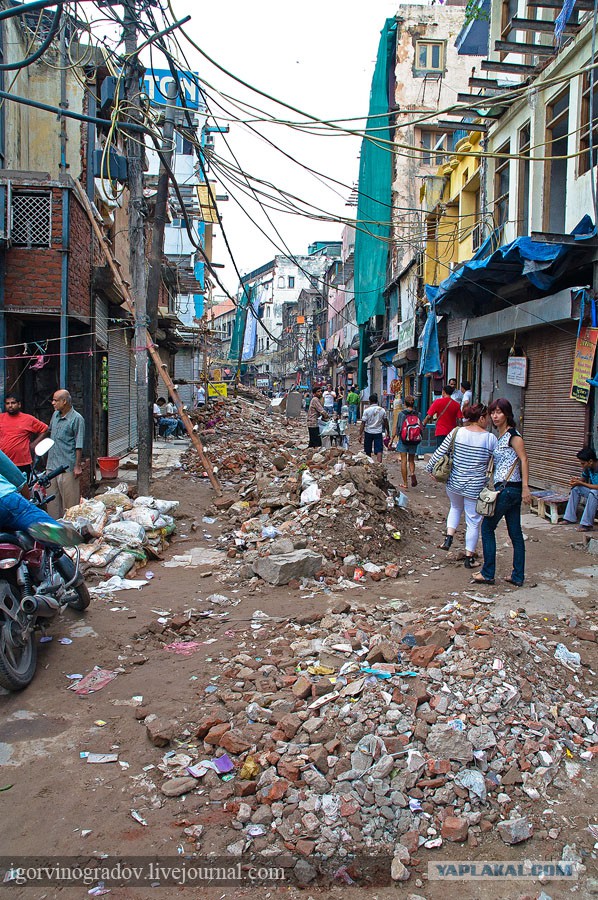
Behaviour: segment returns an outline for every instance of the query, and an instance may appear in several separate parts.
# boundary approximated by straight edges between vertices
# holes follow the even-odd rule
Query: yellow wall
[[[480,218],[476,206],[476,195],[479,191],[480,158],[470,154],[483,149],[480,145],[481,136],[480,132],[473,132],[456,145],[454,156],[450,157],[446,164],[440,167],[437,174],[446,178],[441,200],[426,214],[427,235],[424,274],[426,284],[437,285],[451,273],[450,264],[459,263],[469,260],[473,254],[473,231]],[[435,219],[437,223],[435,237],[432,225]]]

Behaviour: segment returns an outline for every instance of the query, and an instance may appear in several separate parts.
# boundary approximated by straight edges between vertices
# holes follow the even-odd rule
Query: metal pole
[[[151,463],[151,443],[150,432],[151,424],[148,382],[148,359],[146,341],[147,311],[147,286],[145,244],[145,203],[143,193],[143,158],[146,150],[140,138],[127,138],[127,151],[129,195],[129,253],[132,293],[135,303],[135,346],[138,447],[137,490],[140,495],[148,495],[150,491]],[[141,124],[143,119],[140,102],[140,78],[141,68],[137,55],[137,10],[135,0],[126,0],[124,7],[124,40],[127,57],[125,83],[125,95],[127,100],[129,117],[137,124]]]
[[[173,143],[175,108],[177,93],[177,83],[173,80],[168,86],[163,134],[162,151],[163,155],[160,159],[159,173],[155,205],[149,271],[147,285],[147,306],[148,328],[152,341],[155,342],[157,331],[159,296],[162,272],[162,259],[164,248],[164,238],[169,186],[169,176],[166,165],[171,168],[173,153]],[[151,466],[153,442],[153,429],[149,428],[147,434],[147,449],[148,459],[145,464],[151,473]],[[148,381],[148,405],[153,403],[153,388],[154,380],[153,376]]]

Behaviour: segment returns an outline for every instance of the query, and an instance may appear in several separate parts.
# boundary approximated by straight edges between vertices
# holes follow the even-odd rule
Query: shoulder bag
[[[432,476],[438,481],[444,483],[448,482],[452,470],[454,454],[454,447],[456,436],[458,430],[456,427],[453,431],[450,444],[447,453],[437,460],[432,469]]]
[[[476,501],[476,511],[484,517],[490,517],[495,514],[498,496],[501,490],[494,490],[489,486],[493,483],[494,461],[494,456],[492,455],[489,460],[486,478],[486,484],[481,490]],[[517,456],[507,474],[504,484],[508,482],[512,476],[519,460]]]

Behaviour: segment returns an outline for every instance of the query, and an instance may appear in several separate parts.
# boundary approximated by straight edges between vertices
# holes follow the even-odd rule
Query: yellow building
[[[472,155],[483,150],[481,144],[482,134],[478,131],[469,133],[455,144],[454,155],[446,158],[446,162],[440,166],[436,175],[426,177],[421,193],[426,231],[424,266],[424,283],[436,286],[451,273],[455,266],[470,259],[482,243],[484,234],[492,230],[491,225],[485,232],[480,199],[480,172],[481,156]]]

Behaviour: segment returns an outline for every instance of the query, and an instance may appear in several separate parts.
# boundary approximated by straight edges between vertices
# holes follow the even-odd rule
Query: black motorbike
[[[79,552],[77,548],[74,562],[64,551],[64,547],[76,547],[83,540],[73,527],[58,522],[33,524],[26,532],[0,531],[0,685],[11,691],[18,691],[28,686],[34,677],[37,661],[37,649],[36,634],[45,632],[46,627],[66,605],[81,612],[89,606],[90,596],[79,568]],[[52,480],[67,469],[63,466],[49,472],[36,472],[40,459],[54,443],[47,438],[35,448],[38,457],[28,480],[31,502],[43,508],[54,496],[46,497],[46,489]]]

